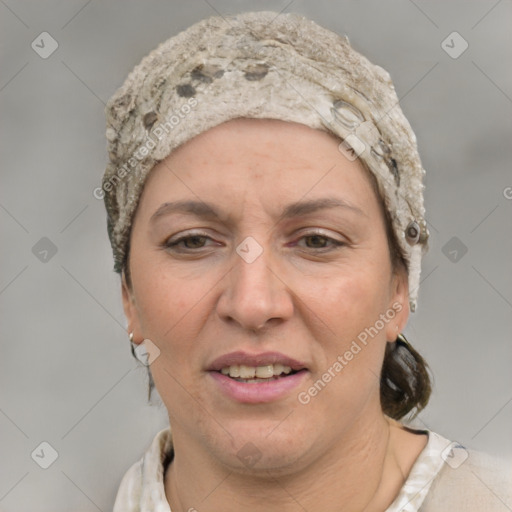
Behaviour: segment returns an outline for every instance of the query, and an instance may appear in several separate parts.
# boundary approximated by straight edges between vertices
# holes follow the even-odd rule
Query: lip
[[[242,351],[235,351],[219,357],[212,362],[207,369],[209,371],[220,372],[220,369],[234,365],[244,365],[253,367],[262,366],[270,364],[280,364],[291,367],[292,370],[297,371],[307,369],[305,364],[281,353],[277,352],[266,352],[255,354]]]
[[[273,380],[254,383],[239,382],[217,371],[211,371],[209,374],[220,391],[229,398],[240,403],[252,404],[272,402],[284,398],[291,393],[294,389],[299,387],[309,373],[305,368],[296,373]]]
[[[255,404],[275,401],[284,398],[288,395],[303,382],[309,372],[304,363],[278,352],[266,352],[254,354],[243,351],[236,351],[219,357],[209,365],[208,372],[220,392],[229,398],[240,403]],[[270,380],[255,383],[241,382],[220,373],[221,369],[234,365],[244,365],[254,367],[267,365],[270,364],[280,364],[290,367],[295,373]]]

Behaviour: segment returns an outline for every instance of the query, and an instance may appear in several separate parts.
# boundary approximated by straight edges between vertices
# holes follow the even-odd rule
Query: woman
[[[132,72],[107,106],[109,158],[103,186],[116,271],[122,275],[122,295],[134,355],[149,366],[154,383],[167,409],[171,428],[159,432],[144,457],[127,471],[118,492],[114,511],[209,511],[246,509],[253,511],[381,511],[500,510],[506,500],[496,465],[433,432],[409,428],[397,421],[427,405],[431,385],[425,362],[401,334],[417,301],[421,261],[428,239],[423,203],[422,168],[413,131],[401,111],[389,75],[352,49],[347,40],[298,15],[258,12],[201,21],[153,50]],[[484,470],[489,475],[485,485],[474,478]]]

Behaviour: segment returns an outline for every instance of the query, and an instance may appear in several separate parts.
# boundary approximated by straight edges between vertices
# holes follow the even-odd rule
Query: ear
[[[408,275],[406,271],[402,266],[392,276],[390,292],[389,311],[395,311],[394,317],[386,325],[386,339],[389,341],[395,341],[399,333],[405,328],[410,314],[409,299]]]
[[[134,295],[132,290],[128,287],[124,271],[123,271],[121,276],[122,286],[122,299],[124,312],[128,322],[128,332],[133,332],[133,341],[138,344],[144,340],[141,332],[138,314]]]

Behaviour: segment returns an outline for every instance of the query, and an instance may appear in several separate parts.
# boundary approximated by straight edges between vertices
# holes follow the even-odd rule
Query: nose
[[[294,311],[293,302],[293,295],[288,286],[283,272],[270,255],[270,249],[266,248],[254,261],[250,262],[245,260],[236,253],[233,267],[223,280],[224,288],[217,304],[217,311],[220,317],[225,321],[237,324],[244,329],[250,331],[260,330],[269,327],[272,320],[280,323],[292,317]]]

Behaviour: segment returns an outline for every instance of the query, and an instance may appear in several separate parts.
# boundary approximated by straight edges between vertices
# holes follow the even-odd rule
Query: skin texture
[[[344,158],[333,135],[303,125],[275,120],[235,119],[207,131],[184,144],[156,166],[147,180],[132,227],[130,255],[131,289],[122,275],[123,306],[136,343],[149,338],[161,351],[150,367],[156,387],[168,411],[176,455],[165,476],[166,494],[173,512],[230,510],[273,511],[318,510],[329,511],[383,510],[393,501],[419,452],[424,448],[427,436],[412,434],[382,415],[379,397],[379,378],[385,347],[404,327],[409,316],[406,273],[393,274],[383,215],[376,195],[362,163]],[[215,358],[238,349],[252,354],[275,350],[303,362],[309,370],[300,386],[276,402],[243,405],[223,394],[207,369]],[[298,394],[308,390],[350,347],[359,334],[398,304],[400,309],[308,404],[299,403]],[[180,213],[163,215],[154,223],[149,219],[163,203],[179,200],[203,201],[214,204],[221,214],[211,219]],[[285,219],[280,217],[285,204],[333,196],[352,206],[327,209]],[[251,264],[243,260],[235,249],[250,235],[264,251]],[[250,442],[258,450],[259,461],[249,468],[236,454]],[[203,235],[167,248],[164,244],[198,231]],[[324,236],[344,243],[339,247]]]

